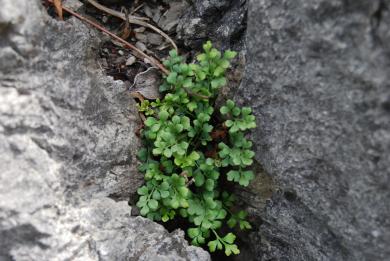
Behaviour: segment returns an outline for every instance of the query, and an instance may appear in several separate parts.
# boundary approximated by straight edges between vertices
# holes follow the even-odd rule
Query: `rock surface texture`
[[[98,47],[101,36],[73,18],[65,22],[57,22],[46,15],[38,0],[0,0],[0,203],[0,260],[178,260],[210,260],[208,253],[200,249],[188,245],[181,232],[168,233],[162,226],[140,217],[131,217],[127,199],[130,193],[134,192],[143,179],[134,172],[136,164],[134,155],[138,147],[138,139],[133,135],[138,125],[134,103],[127,93],[125,86],[106,77],[97,68],[92,50]]]
[[[390,98],[390,1],[370,0],[343,1],[339,0],[300,0],[296,1],[282,0],[251,0],[248,7],[247,50],[247,60],[245,78],[236,96],[236,100],[252,107],[258,120],[258,129],[253,133],[257,159],[278,187],[261,215],[263,222],[257,234],[252,234],[253,241],[260,238],[255,249],[257,260],[390,260]]]
[[[247,14],[247,0],[195,0],[180,19],[176,30],[178,39],[183,41],[186,46],[190,46],[192,48],[199,49],[205,41],[210,40],[217,46],[226,49],[242,50],[245,45],[244,39],[246,26]]]

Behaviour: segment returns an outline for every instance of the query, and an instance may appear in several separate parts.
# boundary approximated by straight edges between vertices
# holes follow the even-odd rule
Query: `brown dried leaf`
[[[123,8],[125,12],[126,22],[125,20],[125,25],[122,31],[119,36],[123,39],[126,40],[131,34],[131,30],[129,20],[129,14],[127,9],[125,8]]]
[[[63,15],[62,4],[62,0],[53,0],[53,3],[56,11],[61,21],[62,19],[63,21]]]

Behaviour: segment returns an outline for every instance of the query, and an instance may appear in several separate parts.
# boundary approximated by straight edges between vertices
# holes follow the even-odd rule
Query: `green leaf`
[[[240,110],[242,110],[243,115],[248,115],[252,112],[251,108],[247,107],[244,107]]]
[[[168,158],[170,158],[172,155],[172,150],[168,148],[167,147],[164,151],[164,156]]]
[[[226,210],[222,209],[218,212],[218,216],[217,214],[216,219],[224,219],[225,218],[227,214]]]
[[[155,199],[151,199],[148,201],[148,205],[150,209],[155,210],[158,208],[158,203]]]
[[[191,102],[187,104],[187,108],[190,109],[188,110],[192,112],[193,111],[197,108],[197,103],[195,102]]]
[[[199,217],[194,218],[194,224],[198,226],[201,225],[203,218],[202,216],[197,216]]]
[[[229,100],[226,101],[226,105],[230,110],[234,108],[235,106],[235,105],[234,101],[233,101],[229,99]]]
[[[173,84],[173,86],[176,82],[177,80],[177,73],[175,72],[171,72],[167,77],[166,79],[168,83]]]
[[[176,50],[174,49],[170,51],[169,50],[169,55],[172,57],[177,57],[178,55]]]
[[[230,244],[233,244],[235,239],[236,239],[236,236],[232,233],[228,233],[223,239],[224,241]]]
[[[223,105],[220,109],[221,114],[225,115],[226,114],[230,112],[228,111],[230,111],[228,107],[224,106]]]
[[[212,225],[210,221],[206,219],[203,219],[203,221],[201,225],[201,228],[204,229],[210,229],[210,228]]]
[[[200,62],[202,62],[206,60],[207,58],[205,54],[201,54],[197,56],[197,60]]]
[[[207,52],[211,50],[212,46],[211,41],[207,41],[203,46],[204,51]]]
[[[227,223],[230,228],[234,228],[236,226],[237,222],[237,220],[233,217],[231,217],[227,222]]]
[[[233,108],[232,112],[233,116],[237,117],[238,116],[240,115],[241,111],[239,108],[235,107],[236,108]]]
[[[177,209],[179,207],[180,203],[176,198],[172,198],[171,202],[170,203],[170,204],[173,209]]]
[[[218,67],[214,70],[214,74],[213,75],[217,77],[218,77],[224,73],[225,69],[222,67]]]
[[[209,241],[208,245],[210,252],[215,252],[218,244],[218,240],[213,240],[215,241]]]
[[[243,186],[248,186],[250,181],[255,178],[254,177],[253,171],[244,171],[241,173],[241,177],[239,183],[239,184]]]
[[[224,52],[224,57],[225,59],[229,59],[229,60],[234,58],[237,54],[237,52],[228,50]]]
[[[232,120],[227,120],[226,122],[225,120],[225,125],[228,127],[232,127],[234,123]]]
[[[229,181],[233,181],[238,182],[240,179],[240,173],[238,171],[234,170],[230,170],[227,174],[227,178]]]
[[[180,187],[177,189],[181,196],[186,198],[187,197],[189,193],[189,189],[186,187]]]
[[[193,86],[193,83],[191,78],[187,78],[183,81],[183,85],[185,88],[189,88]]]
[[[227,69],[230,65],[231,64],[227,61],[229,60],[222,60],[220,63],[220,67],[224,68],[222,69]]]
[[[198,187],[202,186],[203,185],[205,180],[203,175],[200,173],[196,174],[194,177],[195,181],[195,185]]]
[[[169,221],[169,216],[168,215],[164,215],[163,217],[162,215],[162,221],[165,222]]]
[[[233,253],[234,254],[239,254],[240,252],[237,246],[238,245],[233,244],[231,245],[225,245],[225,253],[228,257],[229,256]]]
[[[224,77],[219,77],[221,78],[217,78],[211,81],[211,86],[213,89],[217,89],[225,85],[226,85],[227,81],[226,83],[226,78]]]
[[[140,211],[140,213],[142,216],[146,216],[149,212],[150,211],[148,206],[144,206]]]
[[[194,161],[198,160],[200,157],[199,153],[198,153],[195,151],[193,151],[189,156],[189,158],[193,160]]]
[[[162,199],[163,197],[163,199],[169,197],[170,194],[169,191],[160,191],[160,195]]]
[[[154,125],[155,123],[156,125],[157,120],[153,117],[149,117],[144,121],[146,122],[144,122],[147,127],[150,127]]]
[[[169,116],[169,113],[166,111],[160,111],[159,116],[160,120],[165,121],[166,121]]]
[[[190,238],[194,238],[198,236],[200,233],[200,232],[199,228],[189,228],[187,231],[188,235]]]
[[[216,49],[217,48],[212,48],[212,49],[209,53],[209,57],[213,59],[217,59],[221,58],[221,52]]]
[[[242,158],[241,160],[244,165],[248,166],[252,165],[253,161],[252,159],[248,158]]]
[[[147,160],[148,154],[148,150],[145,148],[141,148],[137,154],[137,156],[139,160],[144,162],[145,161]]]
[[[157,190],[155,190],[152,195],[153,199],[158,200],[161,198],[161,195],[159,191]]]
[[[214,187],[214,180],[210,179],[207,179],[205,185],[206,190],[211,191],[213,191]]]
[[[248,222],[244,220],[245,221],[240,221],[239,224],[241,230],[249,229],[253,228],[252,227],[249,222]]]
[[[148,188],[145,186],[143,186],[137,190],[138,194],[141,195],[148,195]]]

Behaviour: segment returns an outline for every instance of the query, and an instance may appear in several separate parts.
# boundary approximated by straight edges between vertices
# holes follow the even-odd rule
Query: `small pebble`
[[[108,17],[107,16],[103,16],[102,18],[102,22],[105,23],[109,22],[108,21]]]
[[[147,48],[145,44],[139,41],[137,41],[135,45],[136,47],[142,51],[145,51]]]
[[[136,58],[134,56],[130,56],[127,60],[126,62],[126,66],[130,66],[134,64],[136,62]]]
[[[147,40],[147,38],[145,34],[140,33],[136,33],[135,36],[136,39],[140,41],[145,43]]]
[[[118,54],[120,55],[124,55],[124,52],[122,50],[118,50]]]
[[[145,32],[145,27],[137,27],[139,28],[135,28],[133,31],[137,33],[141,33]]]
[[[147,36],[147,42],[153,45],[161,45],[163,41],[163,39],[161,35],[153,33],[148,33]]]

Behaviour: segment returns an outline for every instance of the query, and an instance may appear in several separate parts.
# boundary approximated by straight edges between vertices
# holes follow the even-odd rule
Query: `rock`
[[[263,0],[259,1],[249,1],[249,13],[247,33],[247,62],[244,81],[235,95],[237,102],[253,108],[258,121],[258,128],[251,134],[255,142],[256,160],[263,165],[265,171],[274,182],[274,192],[265,209],[253,199],[263,197],[259,191],[254,190],[245,199],[263,220],[258,231],[250,234],[255,260],[390,260],[390,224],[389,220],[390,212],[390,87],[390,15],[388,1],[357,0],[353,1],[326,0],[312,1],[308,0],[286,1]]]
[[[81,8],[83,6],[83,2],[82,4],[79,0],[66,0],[62,2],[62,5],[73,10],[77,10]]]
[[[130,56],[126,61],[125,65],[128,66],[129,66],[133,65],[136,61],[136,57],[132,56]]]
[[[188,2],[185,0],[172,0],[174,1],[169,1],[169,9],[160,17],[159,18],[157,22],[159,26],[163,31],[168,32],[173,32],[176,27],[181,17],[188,8],[189,6]]]
[[[147,36],[147,41],[149,44],[156,45],[161,45],[163,43],[163,39],[161,35],[153,33],[147,33],[146,38]]]
[[[151,67],[145,71],[140,73],[135,76],[133,85],[131,86],[130,90],[132,93],[135,92],[139,93],[144,97],[147,99],[156,99],[161,98],[161,94],[159,91],[159,87],[161,84],[162,76],[161,78],[161,73],[156,69],[152,67]],[[136,97],[138,96],[133,96]]]
[[[65,22],[55,21],[47,15],[39,0],[1,0],[0,21],[0,127],[0,260],[210,260],[208,253],[201,249],[188,245],[181,232],[169,233],[161,226],[141,217],[131,217],[127,201],[144,179],[136,172],[137,163],[135,154],[139,147],[139,140],[134,134],[139,125],[135,103],[129,96],[124,84],[105,76],[97,66],[95,52],[104,37],[72,17]]]
[[[141,33],[135,33],[135,38],[140,41],[144,43],[148,42],[147,41],[147,36],[145,34]]]
[[[229,49],[240,50],[245,49],[245,43],[244,39],[246,27],[247,0],[241,0],[234,1],[226,0],[195,0],[189,8],[185,8],[176,29],[178,39],[182,40],[184,44],[196,49],[201,49],[201,45],[207,40],[211,40],[217,47],[224,49]]]
[[[142,51],[145,51],[147,48],[145,44],[140,41],[137,41],[135,45],[136,47]]]
[[[145,32],[145,29],[147,28],[143,27],[139,27],[132,30],[137,33],[141,33]]]
[[[152,20],[156,23],[158,23],[160,19],[162,14],[161,13],[160,9],[157,9],[153,16]]]

